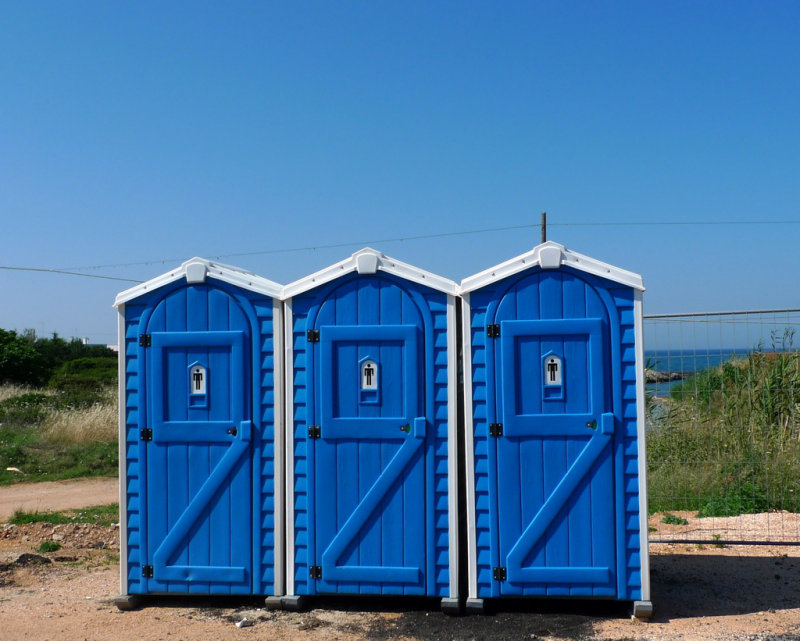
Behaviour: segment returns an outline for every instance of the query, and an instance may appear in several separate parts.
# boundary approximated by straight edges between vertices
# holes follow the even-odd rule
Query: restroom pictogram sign
[[[376,362],[370,359],[366,359],[361,366],[361,390],[376,390],[378,387],[378,366]]]

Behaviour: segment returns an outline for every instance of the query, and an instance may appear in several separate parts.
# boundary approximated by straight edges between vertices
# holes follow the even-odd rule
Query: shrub
[[[36,392],[28,392],[16,397],[12,397],[0,402],[0,424],[11,426],[27,426],[38,425],[45,417],[50,399],[48,395]]]
[[[34,330],[27,330],[24,334],[26,339],[41,357],[45,364],[48,373],[54,372],[66,362],[87,357],[115,357],[115,352],[102,345],[84,345],[80,339],[74,338],[67,340],[60,338],[56,332],[49,338],[36,338]]]
[[[109,386],[117,385],[118,364],[117,357],[92,357],[80,358],[66,362],[57,370],[53,374],[50,380],[50,386],[61,391],[97,391]]]
[[[688,520],[682,517],[679,517],[671,513],[666,513],[662,519],[662,523],[673,525],[688,525]]]

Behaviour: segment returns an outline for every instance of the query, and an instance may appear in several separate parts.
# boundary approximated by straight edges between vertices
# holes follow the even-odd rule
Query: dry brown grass
[[[56,393],[52,390],[35,388],[25,385],[21,385],[10,383],[0,385],[0,402],[30,393],[37,393],[49,395]]]
[[[85,444],[99,442],[112,442],[117,439],[118,429],[118,418],[116,392],[109,392],[102,402],[85,409],[50,410],[42,423],[42,436],[50,442],[68,444]]]

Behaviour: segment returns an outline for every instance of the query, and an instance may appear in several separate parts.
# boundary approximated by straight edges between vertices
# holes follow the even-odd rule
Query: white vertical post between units
[[[127,489],[126,440],[126,370],[125,312],[125,304],[118,306],[118,417],[119,425],[118,446],[119,468],[119,526],[120,548],[120,595],[128,592],[127,578],[128,574],[127,517]]]
[[[448,378],[448,487],[449,509],[449,570],[450,590],[449,595],[451,599],[458,599],[459,570],[458,565],[458,526],[459,522],[458,511],[458,477],[459,473],[458,454],[458,423],[457,416],[458,412],[457,397],[457,341],[456,326],[457,322],[455,296],[447,295],[447,356]]]
[[[645,386],[643,331],[643,294],[642,290],[635,290],[634,295],[634,304],[636,376],[636,385],[638,460],[639,504],[640,549],[642,582],[641,588],[642,594],[641,599],[652,611],[649,561],[648,510],[647,479],[646,417]]]
[[[274,477],[273,481],[274,493],[274,555],[275,561],[273,595],[281,595],[285,594],[285,520],[286,516],[284,479],[285,473],[285,461],[284,448],[285,434],[284,395],[284,373],[285,365],[283,349],[284,338],[283,331],[283,305],[276,297],[273,301],[273,342],[274,364],[274,450]]]
[[[470,600],[477,599],[477,566],[475,486],[473,420],[471,350],[470,299],[469,293],[461,294],[462,301],[462,363],[464,398],[464,441],[466,484],[467,559],[468,589],[466,597],[468,605]]]
[[[284,338],[284,391],[285,405],[284,409],[285,451],[284,461],[285,471],[284,479],[285,483],[285,529],[286,537],[284,557],[285,561],[285,575],[286,595],[295,595],[294,575],[295,571],[295,549],[294,512],[295,508],[294,493],[294,417],[293,354],[292,300],[288,299],[283,302],[284,318],[283,326]]]

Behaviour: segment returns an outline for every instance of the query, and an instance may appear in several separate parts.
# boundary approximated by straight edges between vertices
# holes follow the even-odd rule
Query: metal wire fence
[[[777,310],[653,315],[644,316],[649,504],[650,541],[722,544],[800,544],[800,345],[800,309]]]

